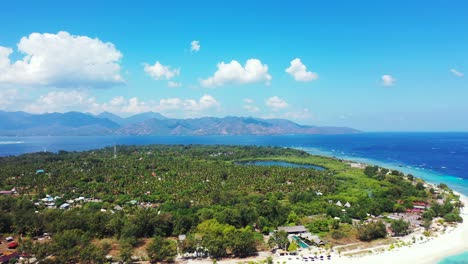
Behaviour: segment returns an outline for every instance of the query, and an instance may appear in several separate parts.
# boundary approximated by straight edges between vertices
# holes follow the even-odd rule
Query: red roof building
[[[7,246],[9,249],[13,249],[18,247],[18,243],[14,241],[9,243],[8,242]]]

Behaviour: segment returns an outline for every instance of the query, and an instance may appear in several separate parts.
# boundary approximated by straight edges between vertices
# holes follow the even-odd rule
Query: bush
[[[398,236],[403,236],[409,233],[409,222],[407,222],[401,219],[398,220],[394,221],[393,221],[391,225],[391,228],[395,235]]]
[[[331,237],[334,239],[340,239],[346,236],[345,233],[342,232],[338,230],[334,230],[331,234]]]
[[[461,223],[463,222],[463,218],[459,215],[454,213],[449,213],[444,216],[444,220],[448,222],[457,222]]]
[[[381,221],[377,221],[379,222],[373,222],[365,224],[359,225],[358,228],[358,238],[364,241],[370,241],[374,239],[381,238],[385,238],[387,234],[385,224]]]

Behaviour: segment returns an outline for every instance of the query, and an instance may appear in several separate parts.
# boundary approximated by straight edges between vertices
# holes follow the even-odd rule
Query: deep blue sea
[[[112,136],[90,137],[0,137],[0,156],[17,155],[30,152],[49,151],[55,152],[60,150],[75,151],[95,149],[107,146],[118,145],[171,144],[213,144],[275,146],[299,148],[313,154],[318,154],[374,164],[409,173],[433,183],[447,183],[451,188],[468,196],[468,133],[364,133],[349,135],[295,135],[273,136]],[[446,259],[439,263],[445,264],[454,263],[468,263],[467,253]]]
[[[276,146],[299,148],[311,153],[370,163],[397,169],[420,177],[430,182],[436,183],[445,182],[456,190],[468,196],[468,133],[362,133],[364,134],[340,135],[295,135],[273,136],[133,136],[63,137],[0,137],[0,156],[15,155],[32,152],[47,151],[56,152],[60,150],[75,151],[95,149],[115,145],[173,144],[214,144]]]

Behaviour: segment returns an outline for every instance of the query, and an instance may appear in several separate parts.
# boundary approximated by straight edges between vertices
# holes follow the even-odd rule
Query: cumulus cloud
[[[201,48],[200,43],[198,40],[193,40],[191,43],[191,51],[194,52],[198,52],[200,49]]]
[[[268,107],[269,107],[274,111],[276,111],[287,108],[289,106],[287,102],[279,97],[278,96],[275,96],[268,98],[265,103]]]
[[[191,99],[185,99],[185,100],[178,98],[169,98],[160,100],[158,108],[163,112],[174,110],[178,110],[191,111],[197,112],[219,106],[219,102],[215,98],[210,95],[203,95],[198,101]]]
[[[244,98],[246,99],[243,99],[244,104],[243,107],[246,111],[253,113],[257,112],[261,109],[255,105],[255,101],[249,98]]]
[[[382,83],[382,85],[387,86],[393,86],[395,84],[396,80],[393,76],[389,75],[384,75],[381,77]]]
[[[454,69],[450,69],[450,72],[454,74],[455,76],[459,77],[463,77],[464,75],[464,73],[457,71],[459,70]]]
[[[307,67],[303,64],[299,58],[296,58],[290,62],[290,67],[289,67],[284,71],[286,72],[293,76],[296,81],[305,82],[309,82],[315,80],[317,80],[319,76],[318,75],[317,73],[309,71],[307,71]]]
[[[153,79],[157,80],[166,79],[168,80],[180,74],[180,69],[175,69],[171,70],[171,66],[167,66],[163,65],[158,61],[153,65],[151,65],[145,64],[144,69],[144,71],[150,75]]]
[[[20,110],[32,113],[41,113],[77,111],[98,114],[105,111],[117,114],[123,116],[127,116],[150,111],[159,112],[163,114],[169,114],[170,116],[183,118],[188,117],[192,117],[209,113],[220,108],[220,104],[213,96],[205,94],[198,99],[164,98],[158,101],[154,100],[142,100],[136,97],[126,98],[122,96],[117,96],[106,102],[101,103],[93,96],[82,90],[55,90],[31,100],[21,102],[21,104],[4,104],[0,97],[0,109],[12,111]],[[5,89],[0,95],[5,94]]]
[[[182,84],[179,82],[169,81],[168,83],[168,87],[170,88],[174,88],[181,87]]]
[[[85,93],[80,91],[72,90],[70,91],[52,91],[46,94],[41,96],[33,102],[26,105],[23,110],[30,113],[46,113],[55,112],[78,111],[87,112],[97,107],[97,103],[95,102],[95,98],[89,96]]]
[[[112,85],[123,83],[123,78],[120,72],[120,61],[122,57],[122,53],[116,49],[112,43],[108,42],[103,42],[96,38],[91,38],[87,36],[78,36],[72,35],[67,32],[61,31],[56,34],[44,33],[45,34],[33,33],[26,37],[21,38],[17,46],[20,53],[24,54],[23,58],[12,62],[9,56],[13,54],[13,49],[6,47],[0,47],[0,83],[6,83],[36,86],[73,87],[99,87]]]
[[[243,67],[238,61],[234,60],[229,63],[220,62],[217,66],[218,70],[214,74],[213,76],[201,81],[201,85],[205,87],[212,87],[221,86],[227,84],[243,84],[259,82],[265,82],[268,84],[272,78],[270,74],[268,74],[268,66],[257,59],[249,59]]]

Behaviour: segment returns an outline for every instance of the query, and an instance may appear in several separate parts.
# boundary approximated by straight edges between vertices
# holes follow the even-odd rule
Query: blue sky
[[[96,113],[107,111],[126,116],[145,111],[156,111],[174,118],[227,115],[288,118],[302,124],[348,126],[368,131],[468,131],[468,2],[460,1],[258,1],[195,1],[140,1],[136,4],[120,1],[3,1],[0,10],[0,65],[0,110],[21,110],[35,113],[77,111]]]

